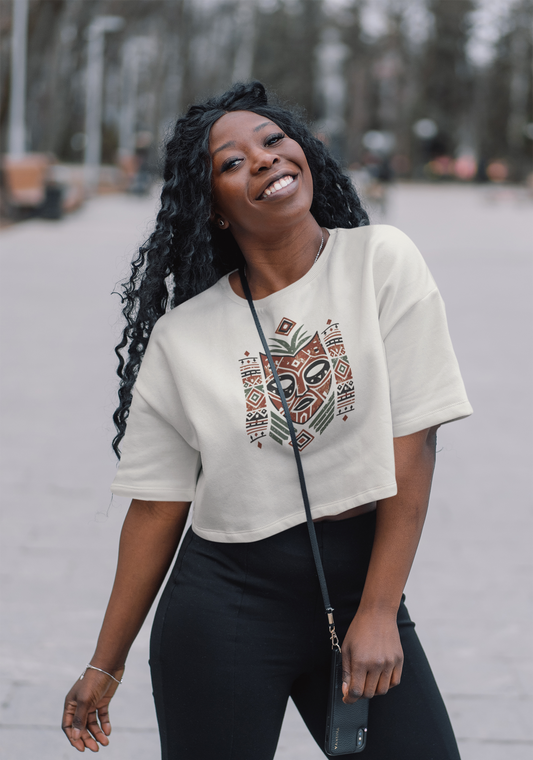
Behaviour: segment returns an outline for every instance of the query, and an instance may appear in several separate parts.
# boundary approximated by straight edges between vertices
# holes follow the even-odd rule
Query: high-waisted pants
[[[287,703],[290,696],[321,749],[324,742],[331,650],[327,624],[305,523],[265,539],[248,543],[215,543],[199,537],[190,530],[185,536],[170,578],[158,606],[151,637],[151,672],[164,760],[273,760]],[[367,746],[362,754],[343,756],[350,760],[460,760],[446,709],[403,601],[398,611],[398,625],[405,658],[401,683],[386,694],[370,700]],[[340,641],[358,608],[368,566],[375,528],[375,511],[344,520],[315,523]]]

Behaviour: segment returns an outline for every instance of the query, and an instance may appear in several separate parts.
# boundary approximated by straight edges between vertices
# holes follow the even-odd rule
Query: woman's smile
[[[292,187],[290,191],[286,193],[281,193],[281,191],[293,185],[297,180],[297,175],[289,174],[277,173],[277,175],[271,180],[266,188],[259,196],[256,200],[263,200],[267,198],[270,198],[274,195],[283,197],[290,194],[296,190],[296,187]]]

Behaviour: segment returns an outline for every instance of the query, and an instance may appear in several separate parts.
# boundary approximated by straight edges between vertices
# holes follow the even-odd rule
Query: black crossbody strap
[[[274,378],[285,415],[288,426],[299,477],[301,491],[305,509],[307,524],[314,559],[329,627],[332,644],[332,648],[340,650],[333,617],[333,609],[331,605],[314,525],[311,512],[307,489],[299,450],[294,427],[278,373],[260,323],[253,301],[250,289],[243,268],[239,272],[242,286],[245,294],[258,332]]]

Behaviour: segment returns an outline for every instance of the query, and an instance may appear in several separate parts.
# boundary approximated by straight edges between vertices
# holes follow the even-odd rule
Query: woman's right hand
[[[111,725],[109,717],[109,703],[114,695],[119,684],[107,675],[93,669],[87,669],[82,679],[78,679],[66,696],[62,724],[62,729],[73,746],[81,752],[87,748],[94,752],[99,750],[98,743],[105,747],[109,742],[108,736],[111,732]],[[119,681],[124,671],[123,669],[112,673]]]

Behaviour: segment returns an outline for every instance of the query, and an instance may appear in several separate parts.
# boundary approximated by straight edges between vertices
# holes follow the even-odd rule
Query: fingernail
[[[348,684],[345,682],[343,682],[342,685],[342,692],[345,697],[348,691]]]
[[[74,741],[80,738],[81,734],[81,730],[79,729],[73,729],[72,732],[72,738]]]

